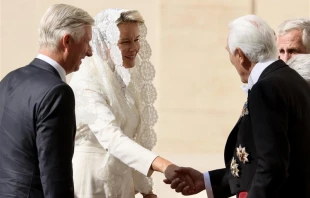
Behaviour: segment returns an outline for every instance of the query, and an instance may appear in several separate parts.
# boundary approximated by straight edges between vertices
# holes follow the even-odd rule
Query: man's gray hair
[[[294,55],[291,59],[290,58],[287,62],[288,65],[299,73],[308,83],[310,86],[310,54],[296,54],[298,55]]]
[[[47,49],[53,51],[57,51],[59,41],[60,41],[65,34],[70,34],[74,40],[78,42],[85,33],[85,29],[84,27],[88,25],[91,26],[94,24],[94,19],[85,11],[79,8],[70,5],[62,4],[56,4],[47,9],[47,10],[41,19],[39,27],[39,45],[40,49]]]
[[[229,24],[228,45],[231,54],[235,54],[235,49],[240,48],[245,55],[249,60],[250,62],[255,63],[272,59],[277,59],[278,55],[276,41],[276,36],[272,28],[262,19],[255,15],[247,15],[236,19]]]
[[[302,43],[306,49],[308,54],[309,52],[310,54],[310,18],[300,18],[296,19],[293,19],[284,21],[283,23],[279,25],[278,30],[278,35],[281,36],[286,34],[293,30],[300,30],[302,33]]]

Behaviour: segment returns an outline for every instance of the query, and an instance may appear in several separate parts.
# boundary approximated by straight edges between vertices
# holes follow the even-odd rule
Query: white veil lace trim
[[[91,44],[94,55],[101,60],[101,64],[97,64],[99,67],[101,79],[109,81],[103,84],[114,84],[113,80],[107,74],[107,67],[104,72],[101,68],[107,65],[107,64],[102,65],[102,62],[107,62],[112,72],[114,71],[119,84],[122,89],[127,86],[134,94],[140,114],[141,120],[140,128],[135,138],[140,144],[146,148],[151,149],[156,145],[156,135],[153,129],[158,117],[154,105],[157,95],[156,90],[152,82],[155,76],[155,70],[149,59],[151,55],[151,49],[146,39],[147,29],[144,24],[139,24],[140,40],[140,49],[136,58],[136,65],[131,69],[126,69],[122,64],[122,56],[117,44],[120,34],[119,30],[115,22],[119,18],[121,13],[128,10],[114,9],[108,9],[100,13],[95,18],[95,26],[93,29],[93,38]],[[115,93],[116,90],[111,87],[106,87],[107,95],[108,98],[111,103],[116,102],[122,103]]]
[[[115,21],[119,18],[121,13],[128,10],[114,9],[108,9],[98,14],[95,18],[95,24],[93,28],[91,46],[93,50],[93,57],[84,60],[80,70],[84,70],[83,72],[90,72],[89,76],[98,79],[100,86],[102,86],[107,100],[112,108],[113,112],[117,118],[121,127],[130,111],[126,102],[126,93],[128,89],[133,93],[137,108],[140,115],[140,124],[137,132],[134,138],[137,143],[150,150],[155,146],[157,139],[153,128],[158,118],[154,105],[157,95],[156,90],[152,82],[155,76],[155,71],[153,66],[150,61],[151,51],[150,47],[146,39],[147,30],[145,24],[139,24],[140,42],[140,49],[136,57],[136,65],[131,69],[126,69],[122,64],[123,62],[121,52],[117,45],[119,39],[120,33]],[[118,191],[116,183],[121,182],[121,174],[127,171],[127,167],[120,161],[108,153],[100,173],[101,178],[107,181],[111,189],[111,193],[116,195]],[[87,119],[90,124],[93,120],[90,115]],[[147,189],[141,189],[142,192]]]

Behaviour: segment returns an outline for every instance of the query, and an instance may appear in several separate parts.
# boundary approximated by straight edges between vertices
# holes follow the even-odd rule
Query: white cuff
[[[207,197],[210,198],[214,198],[211,184],[209,172],[205,172],[204,175],[204,181],[207,194]]]

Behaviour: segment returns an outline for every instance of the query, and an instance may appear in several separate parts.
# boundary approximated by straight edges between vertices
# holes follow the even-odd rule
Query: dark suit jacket
[[[30,64],[14,71],[8,74],[0,83],[0,198],[74,198],[74,193],[72,167],[72,159],[74,148],[74,140],[76,128],[75,121],[75,103],[73,91],[66,83],[62,81],[56,70],[49,64],[39,59],[34,59]]]
[[[249,93],[247,106],[249,114],[241,117],[230,134],[227,141],[224,153],[226,168],[212,171],[210,173],[210,178],[213,192],[216,198],[224,198],[234,195],[241,191],[248,191],[248,198],[310,198],[310,99],[310,89],[308,84],[299,74],[288,67],[283,61],[278,60],[266,68],[261,75],[258,81],[252,88]],[[237,147],[244,147],[248,155],[248,162],[243,163],[237,156]],[[238,165],[239,177],[235,177],[231,172],[231,164],[232,158],[236,159]]]

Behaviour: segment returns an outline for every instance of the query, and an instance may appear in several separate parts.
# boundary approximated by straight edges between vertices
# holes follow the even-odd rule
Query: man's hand
[[[180,172],[181,173],[177,173],[176,170],[180,169],[179,168],[177,165],[173,164],[169,161],[159,156],[157,157],[156,157],[151,166],[151,168],[155,171],[162,172],[165,176],[167,180],[168,181],[172,181],[177,178],[186,186],[190,186],[187,188],[189,189],[188,191],[192,192],[194,189],[195,188],[194,183],[191,177],[187,175]]]
[[[170,179],[167,177],[165,178],[168,178],[164,180],[165,183],[170,185],[173,190],[174,188],[176,192],[182,192],[183,195],[193,195],[198,193],[202,191],[203,190],[205,190],[204,177],[202,173],[194,169],[189,167],[185,168],[186,167],[181,167],[174,170],[176,171],[177,175],[186,175],[186,176],[192,178],[189,180],[193,181],[194,185],[194,188],[190,188],[180,177],[176,177],[175,179]]]
[[[156,193],[155,195],[152,191],[147,194],[141,193],[143,197],[144,198],[157,198],[157,197]]]
[[[164,173],[167,181],[175,181],[175,180],[179,181],[182,185],[183,186],[188,188],[188,191],[193,192],[194,192],[195,188],[195,186],[194,182],[190,176],[181,172],[178,173],[177,170],[181,169],[180,168],[174,164],[170,164],[166,169]]]
[[[146,194],[148,195],[143,195],[143,198],[157,198],[157,195],[153,194]]]

